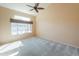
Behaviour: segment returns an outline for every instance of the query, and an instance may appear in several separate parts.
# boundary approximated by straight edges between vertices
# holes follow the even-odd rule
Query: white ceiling
[[[32,3],[0,3],[0,6],[8,8],[19,11],[25,13],[36,16],[37,14],[34,10],[32,11],[29,10],[33,8],[31,8],[25,5],[28,5],[26,4],[33,6],[36,4]],[[43,7],[45,8],[49,5],[46,3],[40,3],[39,7]]]

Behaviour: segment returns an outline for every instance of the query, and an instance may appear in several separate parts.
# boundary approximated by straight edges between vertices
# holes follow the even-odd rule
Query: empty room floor
[[[18,41],[11,43],[10,43],[0,46],[0,56],[78,56],[79,54],[79,49],[74,47],[68,46],[66,45],[53,42],[51,42],[47,40],[40,38],[36,37],[32,37],[27,39],[19,41]]]

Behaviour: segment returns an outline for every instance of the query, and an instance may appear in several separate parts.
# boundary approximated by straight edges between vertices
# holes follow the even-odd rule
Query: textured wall
[[[17,40],[29,37],[30,36],[36,35],[35,34],[35,17],[30,15],[25,14],[17,11],[11,10],[6,8],[0,7],[0,44],[4,44],[3,43]],[[11,29],[10,18],[14,16],[14,15],[18,15],[22,16],[29,17],[33,20],[34,24],[33,22],[33,32],[31,33],[26,33],[22,35],[12,36],[11,33]]]
[[[43,37],[43,38],[54,41],[59,42],[65,43],[70,45],[77,46],[79,47],[79,4],[51,4],[48,6],[49,7],[44,10],[42,12],[41,10],[38,16],[37,17],[36,22],[37,36]]]

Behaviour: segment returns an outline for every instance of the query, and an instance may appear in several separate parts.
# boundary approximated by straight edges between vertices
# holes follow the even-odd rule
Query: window
[[[30,18],[25,18],[21,16],[22,17],[19,16],[17,17],[13,17],[15,18],[10,20],[11,22],[11,34],[14,35],[19,35],[17,34],[21,35],[20,34],[28,33],[32,33],[32,20],[31,22]]]

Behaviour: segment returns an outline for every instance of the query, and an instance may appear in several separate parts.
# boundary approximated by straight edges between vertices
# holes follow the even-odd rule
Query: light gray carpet
[[[77,48],[76,48],[69,46],[57,43],[51,43],[50,41],[38,38],[39,37],[34,37],[20,41],[18,41],[11,43],[1,46],[0,47],[0,56],[78,56],[79,54],[79,49]]]

